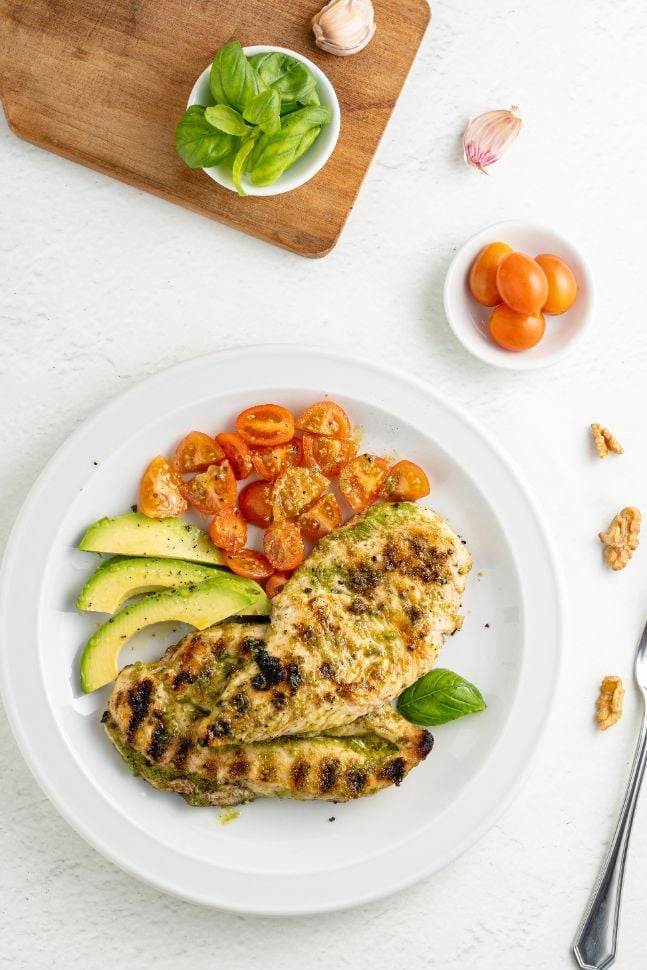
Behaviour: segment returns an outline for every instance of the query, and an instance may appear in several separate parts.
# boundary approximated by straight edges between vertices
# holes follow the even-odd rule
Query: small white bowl
[[[594,307],[594,287],[591,272],[584,258],[575,246],[557,233],[543,227],[517,221],[509,221],[490,226],[469,239],[453,259],[446,276],[444,288],[444,306],[449,325],[457,338],[469,352],[486,363],[507,369],[528,370],[543,367],[553,363],[571,351],[591,326]],[[489,335],[488,322],[493,308],[481,306],[471,296],[468,286],[468,274],[475,257],[486,244],[499,241],[533,257],[542,253],[554,254],[564,259],[572,269],[578,284],[578,295],[571,309],[564,314],[546,316],[546,332],[539,344],[529,350],[517,352],[508,351],[496,345]]]
[[[316,89],[322,105],[332,109],[332,119],[330,124],[323,126],[319,135],[313,144],[272,186],[254,186],[247,175],[243,175],[242,182],[244,189],[249,196],[271,196],[293,190],[310,180],[324,165],[334,150],[340,132],[341,114],[338,100],[332,84],[320,68],[304,56],[292,50],[273,46],[256,45],[243,48],[245,55],[250,56],[261,53],[276,52],[286,54],[304,63],[317,79]],[[187,108],[195,104],[209,106],[215,103],[210,90],[209,80],[211,67],[211,62],[197,80],[188,99]],[[231,174],[231,163],[202,169],[206,174],[220,185],[232,191],[236,191]]]

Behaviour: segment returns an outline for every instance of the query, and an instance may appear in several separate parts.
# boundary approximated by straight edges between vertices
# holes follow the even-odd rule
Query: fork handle
[[[604,970],[612,965],[616,958],[617,936],[626,854],[637,800],[647,760],[647,711],[643,716],[643,720],[625,796],[611,844],[601,868],[574,942],[573,953],[581,970]]]

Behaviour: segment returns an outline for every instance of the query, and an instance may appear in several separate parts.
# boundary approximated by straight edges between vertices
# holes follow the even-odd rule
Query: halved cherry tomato
[[[139,511],[150,518],[161,518],[177,516],[187,510],[187,502],[181,492],[181,480],[169,460],[160,455],[154,458],[147,467],[140,482],[138,505]]]
[[[378,496],[387,474],[390,464],[383,458],[370,454],[363,454],[350,460],[341,470],[339,483],[340,491],[350,506],[356,511],[361,511],[367,508]]]
[[[345,411],[337,404],[331,401],[321,401],[310,406],[299,416],[296,422],[296,428],[301,431],[341,439],[351,438],[352,428],[350,420]]]
[[[276,521],[297,516],[312,504],[329,486],[328,480],[318,469],[290,467],[281,472],[274,483],[271,500],[274,519]]]
[[[305,552],[303,540],[298,526],[291,522],[281,522],[270,526],[265,530],[263,538],[263,550],[270,564],[277,570],[294,570],[304,560]]]
[[[577,282],[574,273],[565,261],[558,257],[550,254],[540,254],[534,260],[541,266],[548,280],[548,297],[542,308],[544,314],[554,315],[566,312],[574,304],[578,291]]]
[[[538,316],[548,297],[548,282],[543,269],[537,262],[522,252],[512,252],[502,258],[498,264],[496,274],[496,286],[502,301],[513,310],[531,316]]]
[[[355,441],[338,439],[317,435],[305,434],[303,440],[303,452],[304,464],[308,467],[318,467],[327,477],[332,478],[338,475],[343,465],[355,455],[357,448]]]
[[[242,412],[236,419],[236,429],[239,435],[250,445],[277,445],[290,441],[294,435],[295,425],[293,416],[286,408],[275,404],[264,404],[249,408]]]
[[[272,520],[272,512],[271,499],[272,487],[271,483],[264,481],[253,481],[242,489],[239,496],[239,506],[243,515],[248,522],[262,528],[269,526]]]
[[[494,242],[484,247],[479,253],[473,263],[469,272],[468,283],[471,294],[478,303],[485,306],[494,306],[500,303],[501,299],[496,284],[496,275],[498,264],[504,256],[512,252],[511,247],[501,242]]]
[[[216,435],[216,441],[222,450],[224,455],[230,463],[236,480],[243,480],[250,476],[253,469],[251,455],[250,451],[246,443],[239,435],[234,433],[225,432]]]
[[[221,507],[233,505],[236,499],[237,491],[236,481],[229,462],[225,459],[218,465],[210,465],[206,471],[197,474],[191,479],[181,484],[181,491],[188,502],[193,508],[207,515],[214,515]]]
[[[294,438],[289,443],[273,446],[254,448],[251,457],[254,469],[259,476],[267,481],[273,481],[283,469],[292,466],[297,466],[301,464],[302,456],[302,445],[300,439]]]
[[[274,571],[265,555],[250,549],[244,549],[239,552],[231,554],[226,553],[224,557],[226,566],[236,574],[243,577],[260,581],[264,580],[271,576]]]
[[[391,502],[414,501],[429,494],[430,490],[429,480],[421,467],[414,463],[407,460],[401,460],[393,465],[388,472],[380,493],[381,497]]]
[[[211,465],[217,465],[225,456],[224,450],[215,441],[202,431],[190,431],[182,440],[175,450],[175,466],[180,474],[184,475],[190,472],[202,472]]]
[[[247,540],[247,523],[239,509],[229,506],[224,506],[214,515],[209,530],[209,536],[215,545],[229,553],[234,553],[243,549]]]
[[[491,316],[489,324],[490,333],[494,341],[500,346],[510,351],[523,351],[536,345],[543,337],[545,330],[545,319],[541,313],[536,316],[516,312],[504,304],[495,308]]]
[[[290,577],[286,573],[277,571],[273,573],[271,577],[269,578],[265,587],[265,591],[268,597],[271,599],[279,593]]]
[[[316,541],[334,529],[340,526],[342,521],[342,512],[336,497],[331,493],[327,493],[320,498],[307,510],[298,516],[297,523],[303,536],[308,540]]]

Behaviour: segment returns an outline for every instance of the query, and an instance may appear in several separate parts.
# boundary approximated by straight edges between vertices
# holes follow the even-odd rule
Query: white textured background
[[[176,361],[220,348],[268,340],[322,344],[388,360],[428,380],[470,410],[495,433],[524,469],[553,524],[567,574],[571,627],[561,694],[531,780],[509,811],[478,845],[443,873],[391,899],[344,914],[280,921],[227,916],[193,908],[138,884],[88,848],[49,806],[23,763],[3,718],[0,724],[0,963],[17,969],[100,968],[179,970],[207,967],[364,968],[410,967],[551,970],[572,965],[568,948],[614,823],[638,726],[638,699],[630,677],[634,645],[647,612],[647,548],[641,549],[624,574],[605,571],[595,535],[625,503],[647,508],[647,316],[644,299],[646,202],[645,67],[647,8],[638,0],[550,0],[526,5],[505,0],[438,0],[425,42],[341,241],[328,259],[312,262],[287,254],[20,142],[0,123],[0,280],[0,544],[4,542],[23,497],[46,460],[86,415],[141,378]],[[595,333],[574,357],[546,371],[517,374],[491,369],[466,356],[447,329],[441,303],[442,280],[455,247],[475,231],[503,218],[535,219],[573,236],[591,260],[599,291]],[[462,168],[458,140],[468,115],[512,103],[519,103],[526,123],[521,138],[488,179]],[[644,905],[647,898],[647,804],[638,809],[625,887],[619,967],[632,970],[645,965]],[[618,673],[629,683],[625,714],[618,727],[602,735],[591,721],[597,684],[606,673]],[[626,455],[599,463],[591,451],[586,425],[594,419],[610,425],[625,446]]]

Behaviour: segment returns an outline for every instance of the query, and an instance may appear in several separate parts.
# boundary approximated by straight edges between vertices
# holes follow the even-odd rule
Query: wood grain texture
[[[426,0],[375,0],[377,31],[370,45],[357,55],[343,59],[317,50],[310,29],[310,17],[319,8],[316,0],[149,0],[0,0],[0,95],[11,130],[28,141],[296,253],[313,257],[326,255],[336,243],[401,90],[431,15]],[[241,198],[214,183],[203,172],[185,167],[174,151],[174,131],[196,77],[211,60],[216,49],[233,38],[244,44],[274,44],[300,51],[320,65],[336,88],[342,112],[341,136],[331,159],[312,181],[291,192],[273,197]]]

